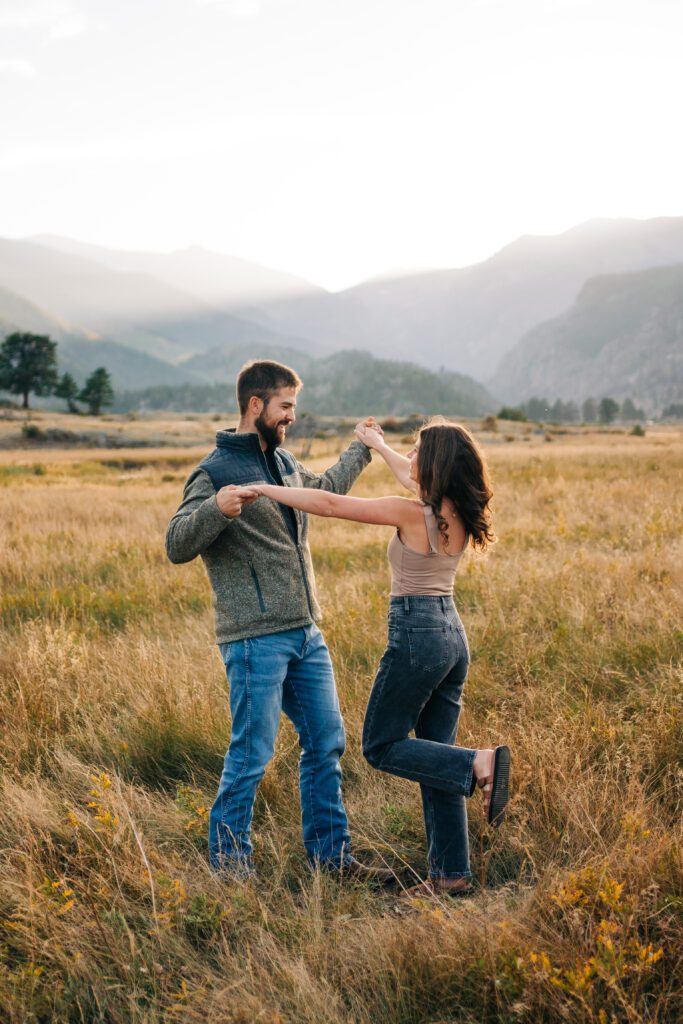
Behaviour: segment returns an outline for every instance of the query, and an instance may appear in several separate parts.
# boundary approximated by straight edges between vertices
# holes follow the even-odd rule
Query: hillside
[[[262,344],[246,344],[220,345],[185,360],[178,366],[195,379],[210,383],[235,377],[240,368],[248,361],[255,358],[273,360],[293,366],[299,374],[305,373],[314,361],[312,356],[298,349],[284,345]]]
[[[136,362],[135,387],[174,386],[184,380],[210,383],[231,376],[245,359],[266,355],[306,367],[306,359],[322,359],[340,351],[363,350],[379,358],[465,374],[470,380],[490,381],[494,391],[516,401],[520,389],[508,372],[518,364],[502,362],[518,343],[541,325],[565,315],[588,280],[599,276],[630,273],[683,263],[683,218],[660,218],[649,220],[592,220],[557,236],[520,238],[484,262],[470,267],[378,278],[333,295],[298,278],[196,247],[169,254],[121,252],[41,235],[41,243],[0,240],[0,287],[28,305],[20,327],[39,322],[54,324],[54,336],[106,339],[180,369],[181,377],[159,367],[156,380],[149,377],[155,365]],[[665,394],[677,394],[675,378],[656,369],[640,372],[640,356],[633,346],[651,343],[647,332],[629,341],[629,364],[614,381],[615,390],[638,388],[638,401],[647,408],[655,408]],[[580,370],[561,361],[546,370],[550,379],[576,375],[572,390],[603,390],[601,361],[595,362],[597,378],[579,382]],[[628,294],[629,321],[644,323],[650,315],[648,294]],[[522,370],[525,394],[546,379],[540,365],[532,368],[539,380]],[[321,401],[330,401],[327,377],[315,385]],[[335,363],[335,372],[343,376],[353,359]],[[386,394],[385,405],[397,405],[404,398]],[[606,367],[610,383],[615,368]]]
[[[91,260],[116,272],[141,273],[149,275],[210,305],[220,308],[242,307],[250,303],[266,303],[298,295],[325,294],[323,289],[297,276],[268,268],[243,259],[211,251],[201,246],[194,246],[168,253],[144,252],[116,250],[52,235],[39,235],[29,240],[40,245],[68,254]]]
[[[86,337],[85,333],[69,323],[50,314],[7,288],[0,286],[0,338],[16,331],[36,333],[50,336],[53,340],[60,341],[67,338],[73,338]]]
[[[630,271],[683,262],[683,218],[659,218],[646,221],[624,220],[593,220],[555,236],[528,236],[518,239],[484,262],[461,269],[435,271],[367,282],[339,294],[305,297],[242,311],[251,319],[257,319],[274,330],[308,337],[327,352],[348,347],[370,349],[378,356],[409,359],[431,367],[442,365],[484,380],[490,378],[502,358],[530,328],[567,310],[588,278],[601,274]]]
[[[221,343],[277,343],[283,340],[271,330],[220,310],[146,273],[114,271],[85,257],[65,253],[33,243],[0,239],[0,284],[56,317],[78,325],[81,331],[108,337],[127,346],[172,363]]]
[[[588,282],[569,311],[531,330],[508,355],[490,382],[493,389],[508,401],[517,402],[536,395],[580,401],[589,395],[609,395],[616,399],[631,397],[650,412],[657,412],[669,403],[683,400],[683,269],[682,265],[596,278]]]
[[[433,372],[414,364],[376,359],[365,352],[346,351],[321,360],[309,359],[307,368],[299,358],[291,361],[304,378],[304,387],[299,402],[300,411],[325,415],[360,416],[372,411],[375,415],[442,414],[456,416],[478,416],[495,411],[498,403],[484,387],[470,378],[451,372]],[[225,410],[233,393],[234,377],[243,360],[239,349],[234,357],[224,352],[225,365],[233,367],[232,372],[214,375],[214,384],[151,388],[118,395],[114,410],[121,412],[138,409],[209,412]]]
[[[68,372],[81,384],[94,369],[103,366],[107,368],[111,376],[114,390],[118,391],[154,385],[181,385],[198,379],[189,369],[172,365],[141,352],[111,341],[90,342],[72,339],[60,343],[58,347],[58,364],[60,373]]]

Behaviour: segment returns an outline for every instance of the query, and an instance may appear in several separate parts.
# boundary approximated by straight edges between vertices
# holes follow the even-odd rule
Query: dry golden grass
[[[300,836],[295,733],[285,724],[258,798],[255,822],[259,885],[219,882],[206,867],[206,820],[229,735],[225,678],[214,648],[208,586],[200,563],[175,568],[164,560],[163,535],[197,451],[4,451],[0,460],[0,786],[0,1020],[52,1022],[382,1022],[670,1022],[681,1017],[681,848],[683,589],[683,448],[681,434],[671,431],[638,438],[578,434],[489,446],[500,541],[485,560],[469,555],[457,579],[456,597],[474,652],[460,742],[477,747],[504,740],[514,751],[514,796],[507,822],[497,834],[483,827],[475,799],[471,816],[472,857],[480,891],[458,904],[420,902],[400,914],[395,896],[308,875]],[[373,772],[361,757],[359,743],[364,705],[385,638],[387,530],[325,520],[314,523],[313,544],[327,637],[335,663],[349,741],[344,761],[346,801],[359,854],[424,871],[424,842],[417,786]],[[387,472],[374,462],[357,485],[357,494],[393,491]],[[317,447],[311,464],[329,464],[336,442]]]

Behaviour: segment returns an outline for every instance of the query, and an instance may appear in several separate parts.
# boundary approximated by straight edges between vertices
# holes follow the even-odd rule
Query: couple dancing
[[[216,799],[209,818],[209,848],[212,867],[248,876],[253,870],[250,830],[256,790],[273,753],[282,710],[293,722],[301,744],[300,791],[304,844],[312,866],[382,883],[396,879],[393,871],[363,864],[354,858],[340,784],[345,737],[329,652],[316,622],[320,617],[308,540],[308,513],[397,528],[387,548],[392,578],[387,645],[370,694],[363,730],[363,754],[373,767],[421,784],[429,866],[427,880],[406,891],[411,895],[462,894],[471,890],[466,801],[481,789],[485,817],[491,825],[500,824],[508,798],[509,748],[469,749],[454,745],[463,690],[469,662],[467,639],[452,598],[456,566],[469,543],[483,550],[493,538],[489,507],[491,492],[483,458],[470,434],[461,426],[437,422],[423,427],[408,457],[391,450],[372,417],[356,426],[356,438],[327,471],[315,475],[281,447],[287,427],[293,423],[300,380],[294,370],[273,361],[255,361],[244,367],[236,380],[240,419],[237,429],[218,432],[216,447],[188,477],[182,502],[167,528],[166,547],[171,562],[182,563],[202,555],[214,593],[217,640],[229,681],[232,734]],[[402,486],[416,493],[417,499],[393,496],[370,499],[345,496],[371,458],[372,449],[383,458]]]

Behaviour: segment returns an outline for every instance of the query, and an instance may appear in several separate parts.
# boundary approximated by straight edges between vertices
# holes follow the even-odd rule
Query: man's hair
[[[272,394],[277,390],[283,387],[298,389],[302,386],[302,382],[295,371],[285,365],[274,361],[256,360],[243,365],[237,377],[236,388],[238,404],[241,416],[246,413],[249,401],[252,396],[258,396],[266,405]]]

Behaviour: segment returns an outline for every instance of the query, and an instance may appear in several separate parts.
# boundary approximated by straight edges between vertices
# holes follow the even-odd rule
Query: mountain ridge
[[[608,395],[616,399],[631,398],[651,413],[683,398],[683,262],[677,265],[653,268],[629,273],[598,276],[587,281],[575,302],[566,312],[537,326],[525,335],[505,358],[491,381],[491,387],[506,400],[519,402],[535,395],[555,399],[581,401],[587,397]]]

